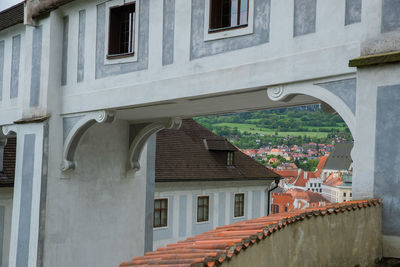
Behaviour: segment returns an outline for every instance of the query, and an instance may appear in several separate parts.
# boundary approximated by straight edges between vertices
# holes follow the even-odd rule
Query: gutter
[[[271,211],[270,202],[270,196],[271,192],[279,186],[279,183],[282,178],[283,177],[279,177],[274,180],[275,186],[273,188],[267,189],[267,216],[270,215],[270,209]]]

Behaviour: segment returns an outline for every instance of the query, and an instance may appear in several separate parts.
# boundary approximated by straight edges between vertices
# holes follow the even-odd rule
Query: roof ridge
[[[241,250],[244,250],[256,243],[265,239],[270,235],[292,223],[316,216],[322,216],[365,208],[382,204],[382,200],[378,199],[371,199],[369,200],[358,200],[329,205],[324,207],[311,208],[304,210],[296,210],[289,212],[277,214],[273,214],[269,216],[237,222],[230,225],[220,226],[215,229],[187,239],[174,244],[170,244],[165,247],[160,248],[153,252],[149,252],[141,257],[136,257],[129,261],[120,263],[120,267],[135,266],[146,266],[151,265],[164,266],[201,267],[206,266],[211,267],[219,265],[225,261],[229,261],[235,254],[239,254]]]

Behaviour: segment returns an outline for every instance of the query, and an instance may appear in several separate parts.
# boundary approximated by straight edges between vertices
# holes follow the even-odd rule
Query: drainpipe
[[[271,192],[279,186],[280,179],[282,179],[281,177],[274,179],[275,186],[270,189],[267,189],[267,217],[270,213],[271,208],[270,205],[270,196]]]

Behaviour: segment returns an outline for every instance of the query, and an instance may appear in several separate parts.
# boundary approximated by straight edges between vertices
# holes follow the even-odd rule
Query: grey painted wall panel
[[[209,221],[207,222],[203,222],[197,223],[197,197],[203,195],[194,195],[192,198],[192,231],[191,235],[197,235],[202,233],[213,229],[214,221],[213,211],[214,209],[214,194],[209,194]]]
[[[382,0],[382,7],[381,28],[381,32],[387,32],[391,31],[398,30],[400,29],[400,1],[396,0]]]
[[[219,209],[218,224],[220,226],[225,225],[225,219],[226,201],[226,193],[224,192],[219,192],[218,195],[218,205]]]
[[[377,97],[377,110],[375,156],[374,189],[374,197],[383,198],[382,222],[383,234],[390,235],[400,236],[400,198],[399,194],[400,176],[400,144],[399,140],[400,126],[399,122],[400,110],[400,85],[387,86],[379,87]]]
[[[261,201],[261,191],[253,191],[252,194],[252,218],[256,218],[260,217]]]
[[[19,82],[19,77],[20,59],[21,39],[21,35],[18,35],[13,37],[12,42],[12,51],[11,72],[10,93],[10,98],[17,98],[18,96]]]
[[[69,32],[69,17],[67,16],[66,15],[63,19],[63,35],[62,54],[62,63],[61,70],[62,74],[61,79],[61,85],[66,85],[67,83],[67,76],[68,56],[68,44],[69,36],[68,38]]]
[[[179,237],[184,237],[186,236],[187,220],[187,196],[185,195],[181,195],[179,198],[179,226],[178,224],[179,230]]]
[[[362,2],[362,0],[346,0],[345,19],[345,25],[348,25],[361,22]]]
[[[148,69],[148,51],[149,29],[149,0],[140,0],[139,17],[139,28],[134,30],[139,30],[138,39],[138,48],[135,47],[135,53],[137,53],[137,61],[128,63],[118,64],[111,64],[105,65],[104,63],[105,51],[105,40],[107,28],[106,27],[106,4],[104,3],[97,6],[97,21],[96,44],[96,73],[95,75],[96,79],[138,71]]]
[[[153,222],[154,200],[155,178],[155,166],[156,144],[156,136],[154,133],[149,139],[147,143],[147,155],[146,178],[146,195],[145,212],[146,216],[145,221],[145,238],[144,251],[145,253],[153,250]]]
[[[4,41],[0,41],[0,101],[2,101],[3,95],[3,87],[4,63],[4,53],[5,45]]]
[[[173,218],[174,196],[169,196],[168,199],[168,223],[167,227],[159,228],[154,228],[153,235],[153,240],[156,241],[172,238],[173,234]]]
[[[294,37],[312,33],[316,32],[316,0],[294,0]]]
[[[42,47],[42,26],[34,28],[33,33],[32,57],[31,74],[30,98],[30,107],[36,107],[39,105],[40,93],[40,87],[41,69]]]
[[[4,240],[4,236],[5,218],[5,208],[4,206],[0,206],[0,265],[2,264],[3,260],[3,256]]]
[[[85,10],[81,10],[80,12],[79,10],[79,22],[78,43],[78,49],[77,70],[77,81],[78,83],[83,81],[84,80],[84,76],[85,56],[85,38],[86,18],[86,12]]]
[[[24,136],[23,157],[22,166],[21,189],[20,212],[18,231],[17,252],[17,256],[16,267],[26,267],[28,266],[30,231],[31,219],[32,197],[32,190],[34,170],[35,144],[35,140],[36,136],[33,134],[27,134]]]
[[[168,65],[173,63],[174,55],[174,37],[175,15],[175,0],[164,0],[163,5],[164,3],[163,14],[163,57],[162,64],[164,65]]]
[[[191,60],[204,57],[250,47],[255,46],[269,42],[270,26],[270,0],[254,0],[255,7],[254,12],[254,18],[253,34],[246,35],[223,39],[204,42],[204,17],[205,7],[205,0],[192,0],[192,10],[191,33],[191,54],[190,56]]]
[[[357,83],[356,78],[350,78],[352,79],[348,79],[318,84],[320,86],[328,90],[343,100],[344,103],[350,108],[353,113],[354,114],[355,114],[356,106],[356,93]]]

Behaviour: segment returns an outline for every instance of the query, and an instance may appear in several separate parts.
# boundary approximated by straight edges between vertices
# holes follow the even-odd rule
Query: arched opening
[[[352,162],[350,153],[353,145],[353,137],[347,123],[328,104],[323,103],[315,105],[294,107],[271,110],[262,109],[255,111],[240,113],[233,113],[196,117],[194,121],[184,118],[181,130],[164,130],[157,134],[155,203],[154,210],[154,249],[167,244],[196,235],[216,227],[242,220],[255,218],[274,213],[290,212],[294,210],[325,206],[334,203],[352,200],[351,184]],[[233,161],[228,154],[233,152],[239,154],[245,154],[253,161],[284,178],[276,185],[272,174],[267,180],[258,179],[248,170],[236,165],[241,159],[236,154]],[[218,177],[222,163],[226,165],[224,171],[233,175],[235,168],[243,172],[247,182],[234,178],[225,180]],[[207,206],[207,220],[203,220],[205,207]],[[208,156],[216,161],[203,161]],[[257,169],[257,165],[252,165],[253,170]],[[201,133],[208,130],[211,134]],[[198,176],[192,173],[198,170]],[[286,101],[284,106],[291,106]],[[179,231],[173,231],[175,226]]]

